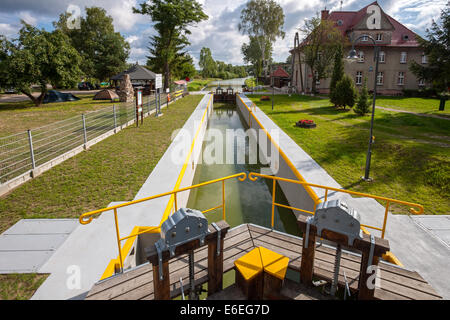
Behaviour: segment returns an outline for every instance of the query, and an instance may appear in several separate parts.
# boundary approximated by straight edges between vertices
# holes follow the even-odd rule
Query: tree
[[[188,40],[187,35],[191,34],[189,28],[193,25],[209,18],[203,11],[202,5],[194,0],[153,0],[140,4],[140,9],[134,8],[132,12],[150,16],[157,35],[151,37],[150,48],[149,65],[158,66],[164,75],[164,87],[168,88],[171,81],[172,73],[176,65],[179,64],[180,59],[185,59],[186,53],[181,51],[191,43]]]
[[[354,109],[353,109],[355,113],[361,116],[363,116],[368,113],[370,112],[370,104],[368,91],[367,86],[367,78],[365,78],[361,92],[358,98],[358,101]]]
[[[40,30],[22,21],[23,26],[20,31],[18,39],[10,41],[3,37],[1,40],[0,67],[3,85],[7,85],[13,87],[30,98],[36,106],[40,106],[47,92],[47,85],[50,84],[56,87],[73,87],[78,81],[81,74],[80,65],[82,60],[79,54],[70,44],[70,40],[64,33],[59,30],[48,32],[44,30]],[[38,85],[41,93],[37,98],[32,95],[31,88],[32,85]]]
[[[60,30],[68,35],[74,48],[79,52],[83,59],[83,63],[81,68],[85,76],[89,78],[94,78],[101,81],[106,80],[126,69],[126,62],[129,56],[130,46],[119,32],[115,32],[113,24],[113,19],[107,15],[105,9],[97,7],[86,8],[86,18],[81,18],[80,29],[72,29],[68,28],[67,24],[70,14],[66,13],[60,15],[59,21],[54,23],[55,28]]]
[[[330,101],[336,106],[337,106],[336,99],[336,87],[337,83],[341,80],[344,74],[344,68],[343,57],[342,46],[339,46],[335,54],[333,73],[331,78],[330,87]]]
[[[211,50],[209,48],[203,47],[201,50],[200,54],[199,65],[201,68],[201,73],[204,78],[214,78],[217,73],[217,66],[212,56]]]
[[[283,10],[280,5],[273,0],[250,0],[241,12],[240,21],[238,28],[243,34],[247,34],[251,40],[252,36],[256,41],[260,49],[262,60],[262,69],[266,75],[268,59],[266,53],[271,51],[271,47],[278,37],[284,38],[285,34],[283,30],[284,20],[285,18]]]
[[[181,79],[185,79],[186,77],[193,78],[196,74],[197,72],[195,68],[193,59],[189,54],[185,54],[187,55],[184,55],[184,59],[179,59],[178,64],[175,65],[173,74],[175,78]]]
[[[310,68],[312,72],[312,91],[316,93],[316,82],[329,77],[332,62],[339,47],[345,45],[345,39],[340,31],[334,26],[334,22],[327,20],[323,20],[317,16],[305,21],[305,26],[300,31],[306,36],[303,42],[300,46],[300,50],[304,56],[304,61]]]
[[[262,60],[263,56],[259,42],[256,37],[250,36],[250,40],[249,44],[244,43],[241,48],[241,51],[244,57],[244,62],[252,65],[252,69],[253,73],[256,78],[262,75],[263,58]],[[266,46],[265,57],[266,61],[271,61],[272,51],[273,51],[271,42],[267,39],[263,39],[260,41],[266,41]]]
[[[411,71],[418,77],[432,83],[435,88],[441,91],[448,91],[450,87],[450,2],[447,2],[446,8],[441,11],[440,24],[435,21],[432,22],[431,30],[427,28],[427,33],[428,41],[418,36],[417,39],[428,60],[427,65],[418,64],[417,62],[413,61],[410,65]]]
[[[349,106],[351,109],[355,104],[357,96],[357,92],[354,84],[352,78],[345,74],[341,80],[337,83],[336,88],[336,102],[339,107],[343,107],[345,111],[346,106]]]

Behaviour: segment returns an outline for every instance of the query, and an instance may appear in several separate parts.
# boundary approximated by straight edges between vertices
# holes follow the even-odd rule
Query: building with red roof
[[[371,36],[380,48],[379,67],[379,72],[377,76],[377,89],[381,94],[392,95],[401,94],[404,89],[417,89],[426,86],[425,82],[415,76],[409,69],[409,63],[413,60],[419,63],[426,64],[427,60],[416,39],[417,35],[405,26],[384,12],[376,1],[357,11],[339,11],[331,12],[323,10],[321,16],[322,20],[328,20],[333,22],[335,27],[347,38],[351,41],[361,36]],[[345,72],[353,78],[357,86],[361,86],[366,77],[369,90],[374,89],[375,78],[374,43],[367,38],[363,38],[355,45],[359,58],[357,62],[345,62]],[[301,91],[310,92],[312,87],[312,76],[315,71],[304,64],[300,66],[298,56],[301,52],[301,47],[307,45],[304,41],[299,48],[291,51],[294,55],[295,59],[292,83]],[[320,93],[329,93],[330,79],[322,79],[316,82],[316,90]],[[346,48],[344,53],[345,57],[351,48]],[[304,79],[299,79],[302,74]]]
[[[273,83],[276,87],[280,88],[286,85],[287,85],[290,80],[290,75],[280,66],[278,66],[278,68],[270,74],[271,80],[272,78],[271,83]]]

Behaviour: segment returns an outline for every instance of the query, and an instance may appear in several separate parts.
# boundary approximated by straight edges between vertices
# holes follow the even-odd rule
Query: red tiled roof
[[[358,11],[341,11],[331,12],[328,19],[336,22],[336,27],[345,35],[349,32],[366,16],[367,12],[367,8],[372,5],[379,5],[377,0]],[[395,47],[415,47],[420,46],[416,40],[416,34],[412,31],[387,14],[383,11],[394,28],[392,35],[391,43],[384,46]],[[339,26],[337,23],[340,19],[342,21],[342,25]],[[404,35],[407,35],[409,39],[404,41]]]
[[[271,77],[272,77],[289,78],[290,76],[282,67],[278,67],[278,69],[274,71],[271,75]]]

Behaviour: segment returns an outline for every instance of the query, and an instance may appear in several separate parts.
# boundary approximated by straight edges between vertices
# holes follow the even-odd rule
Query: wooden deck
[[[302,244],[303,239],[250,224],[244,224],[229,231],[224,240],[224,273],[234,268],[234,261],[256,247],[263,246],[290,258],[289,268],[295,271],[300,271]],[[153,299],[153,282],[152,267],[149,263],[142,266],[105,280],[95,285],[87,295],[86,300],[144,300]],[[382,300],[429,300],[442,299],[430,285],[417,273],[382,262],[380,262],[380,288],[375,290],[375,298]],[[333,248],[322,245],[316,248],[314,276],[331,282],[333,275],[335,252]],[[357,291],[360,266],[360,256],[354,254],[342,252],[339,284],[342,288],[345,284],[344,279],[344,270],[352,291]],[[186,289],[188,285],[188,259],[185,255],[171,261],[169,265],[170,271],[171,297],[175,297],[181,294],[179,279],[183,277],[183,283]],[[207,246],[195,251],[195,279],[197,284],[206,283],[208,279],[207,266]]]

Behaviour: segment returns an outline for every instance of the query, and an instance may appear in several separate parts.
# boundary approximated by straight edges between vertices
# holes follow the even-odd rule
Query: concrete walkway
[[[419,272],[444,298],[450,299],[450,276],[448,272],[450,264],[450,248],[441,240],[450,238],[450,228],[437,229],[442,225],[441,216],[414,216],[394,215],[389,212],[385,238],[390,241],[391,250],[404,265],[408,269]],[[281,129],[261,110],[257,107],[253,113],[267,130],[279,130],[279,144],[281,148],[307,182],[342,189],[340,185],[313,159],[293,140]],[[383,224],[385,208],[374,199],[364,198],[354,198],[346,194],[329,192],[328,199],[340,199],[346,202],[361,214],[363,224],[379,227]],[[426,230],[419,225],[420,218],[426,218],[430,229]],[[313,188],[318,197],[323,200],[325,195],[324,189]],[[243,100],[247,105],[251,105],[251,101],[243,95]],[[375,235],[381,235],[377,230],[368,230]],[[439,234],[440,240],[432,233]]]
[[[31,298],[37,300],[47,299],[52,300],[83,299],[85,294],[90,290],[95,283],[99,281],[110,261],[118,256],[118,250],[113,212],[104,212],[99,218],[93,220],[89,225],[79,225],[76,229],[46,264],[40,268],[39,273],[47,273],[51,274]],[[169,200],[169,196],[132,206],[118,209],[118,221],[121,237],[129,236],[135,226],[158,226]],[[176,143],[172,143],[151,173],[136,196],[135,200],[173,190],[180,173],[183,163],[175,165],[172,159],[172,153],[178,151],[179,147]],[[204,113],[210,95],[206,95],[202,100],[185,124],[183,128],[191,133],[192,138],[199,125],[199,120]],[[188,150],[183,150],[181,157],[185,160]],[[122,203],[123,202],[112,202],[108,207]],[[201,142],[204,137],[200,136]]]
[[[55,252],[65,241],[79,224],[77,219],[23,219],[0,235],[0,274],[17,273],[35,273],[39,272],[41,268],[52,256]]]

